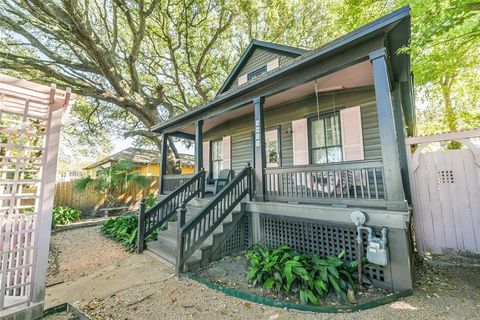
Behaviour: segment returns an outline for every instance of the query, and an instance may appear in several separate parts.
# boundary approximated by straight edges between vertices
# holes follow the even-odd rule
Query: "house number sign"
[[[260,120],[256,120],[255,123],[255,145],[256,147],[260,147]]]

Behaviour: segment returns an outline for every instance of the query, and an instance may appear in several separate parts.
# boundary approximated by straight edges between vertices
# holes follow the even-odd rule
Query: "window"
[[[340,128],[340,120],[338,114],[330,114],[325,116],[310,118],[309,124],[310,142],[310,148],[309,152],[311,164],[319,164],[337,162],[342,161],[342,150]]]
[[[218,178],[219,173],[223,168],[223,140],[221,139],[217,139],[219,140],[215,140],[211,141],[211,167],[212,175],[214,179]]]
[[[269,167],[278,167],[280,164],[279,140],[278,138],[279,134],[278,129],[274,129],[265,132],[265,140],[266,162],[266,166]]]
[[[267,72],[267,67],[266,65],[262,67],[249,73],[247,77],[248,81],[252,80],[256,78],[262,74],[266,72]]]

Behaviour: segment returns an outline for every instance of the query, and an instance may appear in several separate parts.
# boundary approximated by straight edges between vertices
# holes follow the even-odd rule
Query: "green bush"
[[[129,214],[131,215],[122,216],[115,218],[110,219],[103,223],[101,227],[101,232],[106,236],[122,244],[126,251],[131,251],[135,250],[138,231],[138,217],[134,214]],[[156,240],[158,233],[155,231],[148,236],[145,240],[146,241]]]
[[[153,193],[149,193],[145,198],[145,202],[146,208],[147,210],[151,208],[157,204],[157,199],[156,197]]]
[[[56,206],[53,210],[53,221],[54,225],[65,225],[74,222],[79,221],[81,216],[81,211],[77,209],[66,207]]]
[[[334,292],[343,302],[347,297],[347,292],[352,295],[356,286],[354,278],[357,278],[357,273],[358,261],[346,261],[342,259],[344,252],[343,250],[338,256],[329,256],[322,258],[316,255],[301,255],[295,251],[284,245],[272,250],[263,246],[258,245],[246,251],[246,257],[249,264],[249,268],[247,276],[248,280],[255,285],[262,285],[264,288],[272,290],[278,293],[282,292],[287,295],[298,294],[302,304],[310,303],[315,305],[319,305],[319,298],[323,297],[330,292]]]

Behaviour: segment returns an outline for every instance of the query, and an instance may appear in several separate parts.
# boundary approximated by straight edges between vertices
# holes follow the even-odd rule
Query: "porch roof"
[[[253,91],[282,78],[293,74],[298,70],[330,58],[335,54],[349,49],[364,42],[371,40],[383,35],[388,35],[386,47],[389,51],[389,56],[391,63],[393,76],[395,80],[407,81],[410,74],[410,60],[408,54],[397,55],[396,51],[403,46],[407,44],[410,38],[410,7],[407,5],[382,17],[331,42],[314,50],[305,53],[287,64],[276,69],[253,81],[218,95],[210,101],[181,115],[151,127],[150,130],[156,132],[166,132],[170,131],[181,123],[185,123],[192,120],[197,116],[218,106]]]

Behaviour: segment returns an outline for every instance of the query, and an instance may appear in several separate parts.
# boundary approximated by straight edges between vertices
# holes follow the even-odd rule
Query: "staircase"
[[[223,221],[192,255],[185,263],[185,271],[192,271],[205,266],[210,262],[210,257],[223,243],[234,230],[243,216],[241,205],[238,205]],[[159,232],[157,241],[151,241],[146,243],[146,250],[151,252],[160,257],[167,262],[175,266],[177,251],[178,225],[178,221],[170,221],[166,230]],[[186,205],[187,210],[186,217],[186,222],[195,217],[212,199],[212,197],[194,198]]]
[[[175,265],[177,275],[204,266],[212,260],[225,242],[233,233],[244,215],[240,202],[247,196],[251,199],[252,195],[252,169],[249,164],[240,173],[217,194],[210,198],[201,198],[204,193],[205,172],[202,170],[169,194],[164,196],[154,207],[147,211],[145,209],[145,202],[142,200],[138,223],[137,253],[141,253],[145,248],[167,261]],[[144,239],[157,230],[167,222],[167,229],[159,232],[156,241],[145,243]]]

